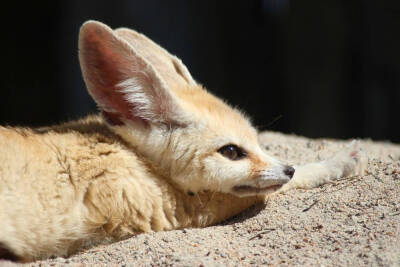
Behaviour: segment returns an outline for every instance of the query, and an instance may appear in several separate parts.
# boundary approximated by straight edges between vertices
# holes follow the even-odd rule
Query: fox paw
[[[361,148],[359,141],[354,140],[343,149],[332,157],[324,161],[311,163],[304,165],[295,167],[296,170],[293,178],[286,184],[281,187],[282,188],[276,192],[279,193],[284,192],[294,188],[310,189],[335,180],[354,175],[360,175],[364,174],[368,161],[368,159],[365,153]]]
[[[354,140],[347,145],[345,149],[341,151],[334,155],[331,159],[327,160],[327,164],[342,166],[343,168],[343,172],[342,177],[336,177],[340,178],[352,175],[364,175],[368,162],[368,158],[365,152],[361,149],[360,141]]]

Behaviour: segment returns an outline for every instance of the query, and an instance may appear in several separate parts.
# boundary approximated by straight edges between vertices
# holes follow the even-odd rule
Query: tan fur
[[[94,116],[77,122],[40,130],[13,128],[2,128],[0,138],[1,158],[0,183],[0,217],[1,225],[0,240],[16,254],[26,260],[47,257],[53,255],[67,255],[75,250],[77,245],[90,239],[121,239],[140,232],[167,230],[188,227],[202,227],[217,223],[238,213],[253,204],[259,199],[255,197],[244,199],[227,194],[204,192],[192,197],[177,189],[155,171],[151,169],[151,165],[139,159],[129,146],[107,128],[100,117]]]
[[[57,126],[36,129],[0,127],[0,258],[10,252],[22,261],[69,255],[84,246],[126,238],[138,233],[212,225],[234,216],[255,203],[262,202],[267,194],[274,192],[291,179],[284,173],[285,165],[267,155],[259,145],[257,133],[245,116],[208,92],[195,82],[181,61],[142,35],[127,29],[112,30],[98,22],[88,22],[82,27],[80,39],[80,58],[85,80],[89,90],[110,124],[98,115]],[[339,157],[317,164],[318,175],[312,175],[313,165],[296,168],[296,172],[311,174],[311,180],[304,176],[294,176],[291,183],[285,185],[286,190],[293,187],[310,187],[353,173],[359,166],[359,150],[353,146]],[[219,153],[219,149],[232,143],[248,152],[245,158],[236,161],[226,158]],[[120,84],[131,86],[123,89]]]

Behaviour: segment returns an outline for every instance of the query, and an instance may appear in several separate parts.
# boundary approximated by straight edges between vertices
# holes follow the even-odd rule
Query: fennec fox
[[[81,247],[100,242],[122,239],[143,232],[158,231],[188,227],[202,227],[218,223],[240,212],[274,192],[295,187],[309,188],[337,178],[362,172],[362,154],[356,142],[327,161],[292,168],[266,154],[258,142],[258,135],[245,116],[205,90],[195,81],[180,60],[141,34],[125,28],[114,30],[99,22],[88,21],[80,29],[79,55],[83,76],[89,92],[98,105],[101,115],[88,117],[84,119],[52,127],[34,129],[5,127],[0,127],[0,258],[27,261],[61,255],[69,255]]]

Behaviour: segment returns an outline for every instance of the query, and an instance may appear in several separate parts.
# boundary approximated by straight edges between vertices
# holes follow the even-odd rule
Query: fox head
[[[90,21],[81,26],[79,42],[79,56],[84,79],[89,92],[97,104],[108,126],[125,140],[156,172],[182,191],[190,194],[203,191],[223,192],[241,196],[265,194],[276,190],[293,176],[294,169],[283,164],[265,153],[259,144],[257,132],[245,116],[205,90],[192,77],[181,61],[143,35],[131,30],[123,28],[114,30],[99,22]]]

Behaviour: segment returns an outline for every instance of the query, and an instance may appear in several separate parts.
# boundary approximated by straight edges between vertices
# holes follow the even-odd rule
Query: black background
[[[164,1],[160,0],[132,1],[69,0],[65,1],[6,1],[1,4],[1,87],[0,124],[39,126],[77,118],[96,111],[96,107],[86,91],[79,69],[77,41],[80,24],[89,19],[99,20],[114,28],[124,26],[144,33],[149,37],[183,60],[194,77],[214,93],[248,113],[260,129],[294,133],[311,137],[324,137],[343,138],[362,137],[400,142],[400,5],[395,1],[350,1],[318,0],[304,1],[270,0],[223,1],[207,0],[198,1],[180,0]]]

